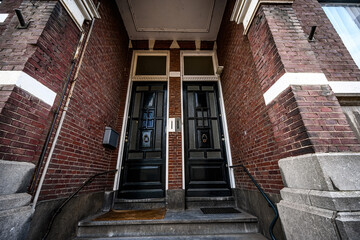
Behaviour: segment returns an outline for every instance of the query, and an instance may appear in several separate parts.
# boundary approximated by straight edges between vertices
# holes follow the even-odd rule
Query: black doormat
[[[200,208],[204,215],[205,214],[224,214],[237,213],[241,213],[240,211],[232,207],[224,207],[222,208]]]

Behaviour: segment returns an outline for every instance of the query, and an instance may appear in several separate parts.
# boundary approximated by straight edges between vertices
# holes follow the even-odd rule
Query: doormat
[[[115,210],[113,209],[106,213],[92,220],[93,221],[112,221],[131,220],[148,220],[163,219],[167,210],[164,208],[158,208],[160,209],[137,210]]]
[[[241,213],[240,211],[232,207],[225,207],[223,208],[200,208],[204,215],[205,214],[224,214],[237,213]]]

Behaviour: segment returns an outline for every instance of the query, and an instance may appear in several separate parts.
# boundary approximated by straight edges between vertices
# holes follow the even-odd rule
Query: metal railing
[[[112,173],[118,171],[116,170],[108,170],[110,171],[106,171],[95,174],[86,180],[77,190],[66,199],[56,211],[53,215],[49,224],[46,232],[42,240],[45,240],[48,236],[49,234],[56,217],[62,210],[69,201],[81,191],[84,187],[92,182],[96,177],[107,174]]]
[[[237,165],[229,166],[230,168],[234,168],[241,167],[250,178],[257,188],[273,210],[275,214],[275,215],[269,227],[269,232],[272,240],[276,240],[276,239],[273,233],[273,229],[277,220],[279,216],[277,208],[276,208],[274,203],[271,201],[267,195],[262,189],[253,177],[245,166],[241,164]]]

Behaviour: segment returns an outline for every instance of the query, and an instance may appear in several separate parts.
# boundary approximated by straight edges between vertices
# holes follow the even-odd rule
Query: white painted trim
[[[6,22],[5,21],[9,14],[5,13],[1,13],[0,16],[0,23]]]
[[[168,187],[169,183],[169,137],[168,120],[170,116],[169,110],[169,106],[170,100],[169,102],[170,96],[170,81],[168,77],[167,86],[167,105],[166,130],[166,165],[165,172],[166,170],[165,177],[166,181],[165,186],[165,190],[168,190],[169,186]],[[168,56],[168,64],[170,64],[170,56]],[[166,197],[166,192],[165,195]]]
[[[257,11],[259,9],[260,5],[264,3],[281,4],[289,4],[293,3],[293,0],[237,0],[234,6],[230,21],[234,21],[238,23],[238,24],[243,23],[244,27],[244,35],[246,35],[253,21]]]
[[[82,25],[85,20],[91,20],[94,18],[100,18],[100,16],[92,0],[60,0],[63,6],[69,14],[70,16],[76,24],[78,28],[82,31],[83,31]]]
[[[265,104],[267,105],[272,101],[283,91],[291,85],[326,85],[329,83],[324,74],[325,73],[285,73],[263,94],[265,100]]]
[[[185,190],[185,155],[184,150],[185,152],[185,147],[184,130],[184,116],[183,99],[183,80],[181,76],[180,86],[181,94],[181,127],[182,151],[182,189]]]
[[[183,50],[184,51],[180,51],[180,69],[181,73],[182,81],[216,81],[218,80],[218,76],[216,74],[217,65],[217,61],[215,56],[216,54],[216,50],[203,51]],[[214,75],[184,75],[184,57],[186,56],[212,56],[213,66]]]
[[[150,50],[152,51],[146,50],[134,50],[133,53],[133,59],[131,71],[131,78],[135,81],[152,81],[150,80],[157,81],[167,81],[169,76],[170,62],[170,52],[167,50],[154,50],[156,51]],[[137,60],[138,56],[166,56],[166,75],[136,75],[136,68]]]
[[[38,98],[47,104],[51,106],[53,105],[55,99],[57,94],[53,91],[26,73],[21,71],[0,71],[0,84],[3,85],[15,85],[31,94],[32,95]]]
[[[170,71],[169,76],[172,77],[181,77],[180,71]]]
[[[118,149],[117,165],[116,166],[117,171],[115,175],[115,177],[113,189],[116,192],[119,188],[121,173],[122,161],[124,149],[126,132],[127,128],[127,123],[129,111],[131,94],[132,88],[132,82],[130,77],[128,84],[127,94],[124,111],[122,128],[120,138]]]
[[[347,82],[341,81],[329,81],[328,83],[332,89],[335,94],[335,95],[339,96],[344,95],[359,95],[360,93],[360,81],[345,81]]]

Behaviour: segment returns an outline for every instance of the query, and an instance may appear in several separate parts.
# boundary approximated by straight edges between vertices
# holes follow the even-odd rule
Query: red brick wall
[[[1,104],[2,108],[0,112],[0,159],[5,160],[36,163],[38,146],[42,143],[41,141],[44,128],[47,124],[50,106],[44,103],[40,100],[14,85],[0,86]]]
[[[285,72],[321,72],[320,66],[293,11],[289,5],[265,5],[261,6],[249,31],[247,36],[243,36],[243,27],[229,21],[234,1],[228,3],[218,37],[218,51],[219,64],[225,67],[221,78],[234,164],[244,163],[266,191],[277,193],[283,187],[277,161],[282,158],[317,152],[328,152],[359,151],[359,144],[350,128],[334,94],[328,86],[292,86],[285,90],[273,101],[267,107],[264,102],[263,93]],[[249,189],[254,188],[246,176],[237,171],[235,175],[237,187]]]
[[[308,36],[312,26],[317,26],[315,34],[315,41],[310,43],[312,49],[322,70],[330,82],[331,81],[360,81],[360,71],[354,62],[339,36],[324,12],[317,0],[295,0],[292,6],[304,32]]]
[[[25,65],[29,58],[35,51],[37,47],[38,40],[56,4],[56,1],[40,1],[36,2],[35,6],[29,1],[25,1],[19,6],[24,16],[28,21],[31,17],[32,22],[30,24],[28,29],[17,29],[16,27],[19,23],[16,15],[9,16],[3,26],[3,30],[0,39],[0,49],[3,49],[0,53],[0,70],[23,70]],[[13,5],[7,3],[3,8],[11,8],[6,10],[9,12],[13,12]]]
[[[278,193],[283,186],[277,162],[279,160],[278,153],[278,147],[274,138],[273,128],[264,101],[260,78],[258,74],[248,38],[243,35],[243,26],[230,21],[230,17],[234,1],[230,1],[227,6],[225,12],[217,41],[219,65],[224,65],[224,71],[221,78],[229,135],[230,139],[233,164],[244,164],[249,167],[250,171],[263,187],[269,192],[273,192]],[[243,175],[241,171],[235,170],[236,186],[240,188],[254,189],[254,185],[250,182],[248,177]]]
[[[261,79],[262,89],[265,93],[285,72],[321,72],[319,65],[311,48],[296,16],[290,5],[264,5],[259,8],[254,21],[248,34],[248,38],[250,42],[253,55],[259,77]]]
[[[6,13],[10,14],[8,16],[3,23],[0,23],[0,36],[1,36],[4,30],[8,28],[8,24],[9,24],[12,18],[15,14],[15,13],[14,9],[19,8],[20,4],[21,4],[22,0],[3,0],[1,4],[0,5],[0,13]]]
[[[100,6],[101,19],[97,19],[88,45],[69,109],[54,154],[40,197],[43,199],[56,198],[67,195],[80,186],[82,182],[93,174],[115,168],[118,150],[111,150],[103,147],[102,142],[105,126],[113,127],[117,132],[121,133],[122,116],[125,102],[128,79],[128,37],[116,5],[114,1],[103,1]],[[112,188],[114,176],[110,175],[94,181],[85,191],[99,191]],[[62,38],[61,33],[55,39]]]
[[[0,59],[0,68],[2,71],[17,70],[22,70],[41,82],[48,87],[59,93],[63,84],[59,79],[63,81],[67,73],[72,54],[69,46],[75,45],[76,41],[71,43],[72,38],[67,38],[68,42],[62,39],[55,40],[62,43],[55,47],[48,39],[45,39],[43,32],[49,32],[49,28],[55,31],[64,31],[64,29],[56,28],[59,24],[53,26],[53,22],[59,21],[63,25],[70,28],[69,18],[65,11],[62,11],[63,18],[58,14],[50,18],[51,13],[61,11],[59,3],[55,8],[56,2],[52,1],[48,2],[37,2],[34,7],[30,2],[23,2],[20,7],[24,15],[28,19],[31,15],[33,20],[28,29],[16,29],[18,22],[16,16],[7,19],[6,28],[2,33],[0,40],[1,55]],[[0,127],[2,147],[0,151],[0,159],[7,160],[23,161],[37,163],[52,116],[50,111],[51,107],[25,91],[13,86],[3,86],[1,90],[1,95],[6,95],[11,97],[3,104],[4,108],[0,115],[3,120]],[[5,1],[0,6],[7,9],[8,12],[13,12],[13,9],[8,9],[14,6]],[[55,67],[56,65],[56,75],[50,73]],[[40,48],[45,50],[38,54]],[[57,85],[51,84],[57,80]],[[16,4],[20,5],[19,0]],[[66,42],[68,44],[65,49]],[[55,52],[52,48],[56,48]],[[76,30],[78,35],[79,30]],[[49,23],[46,22],[50,19]]]

